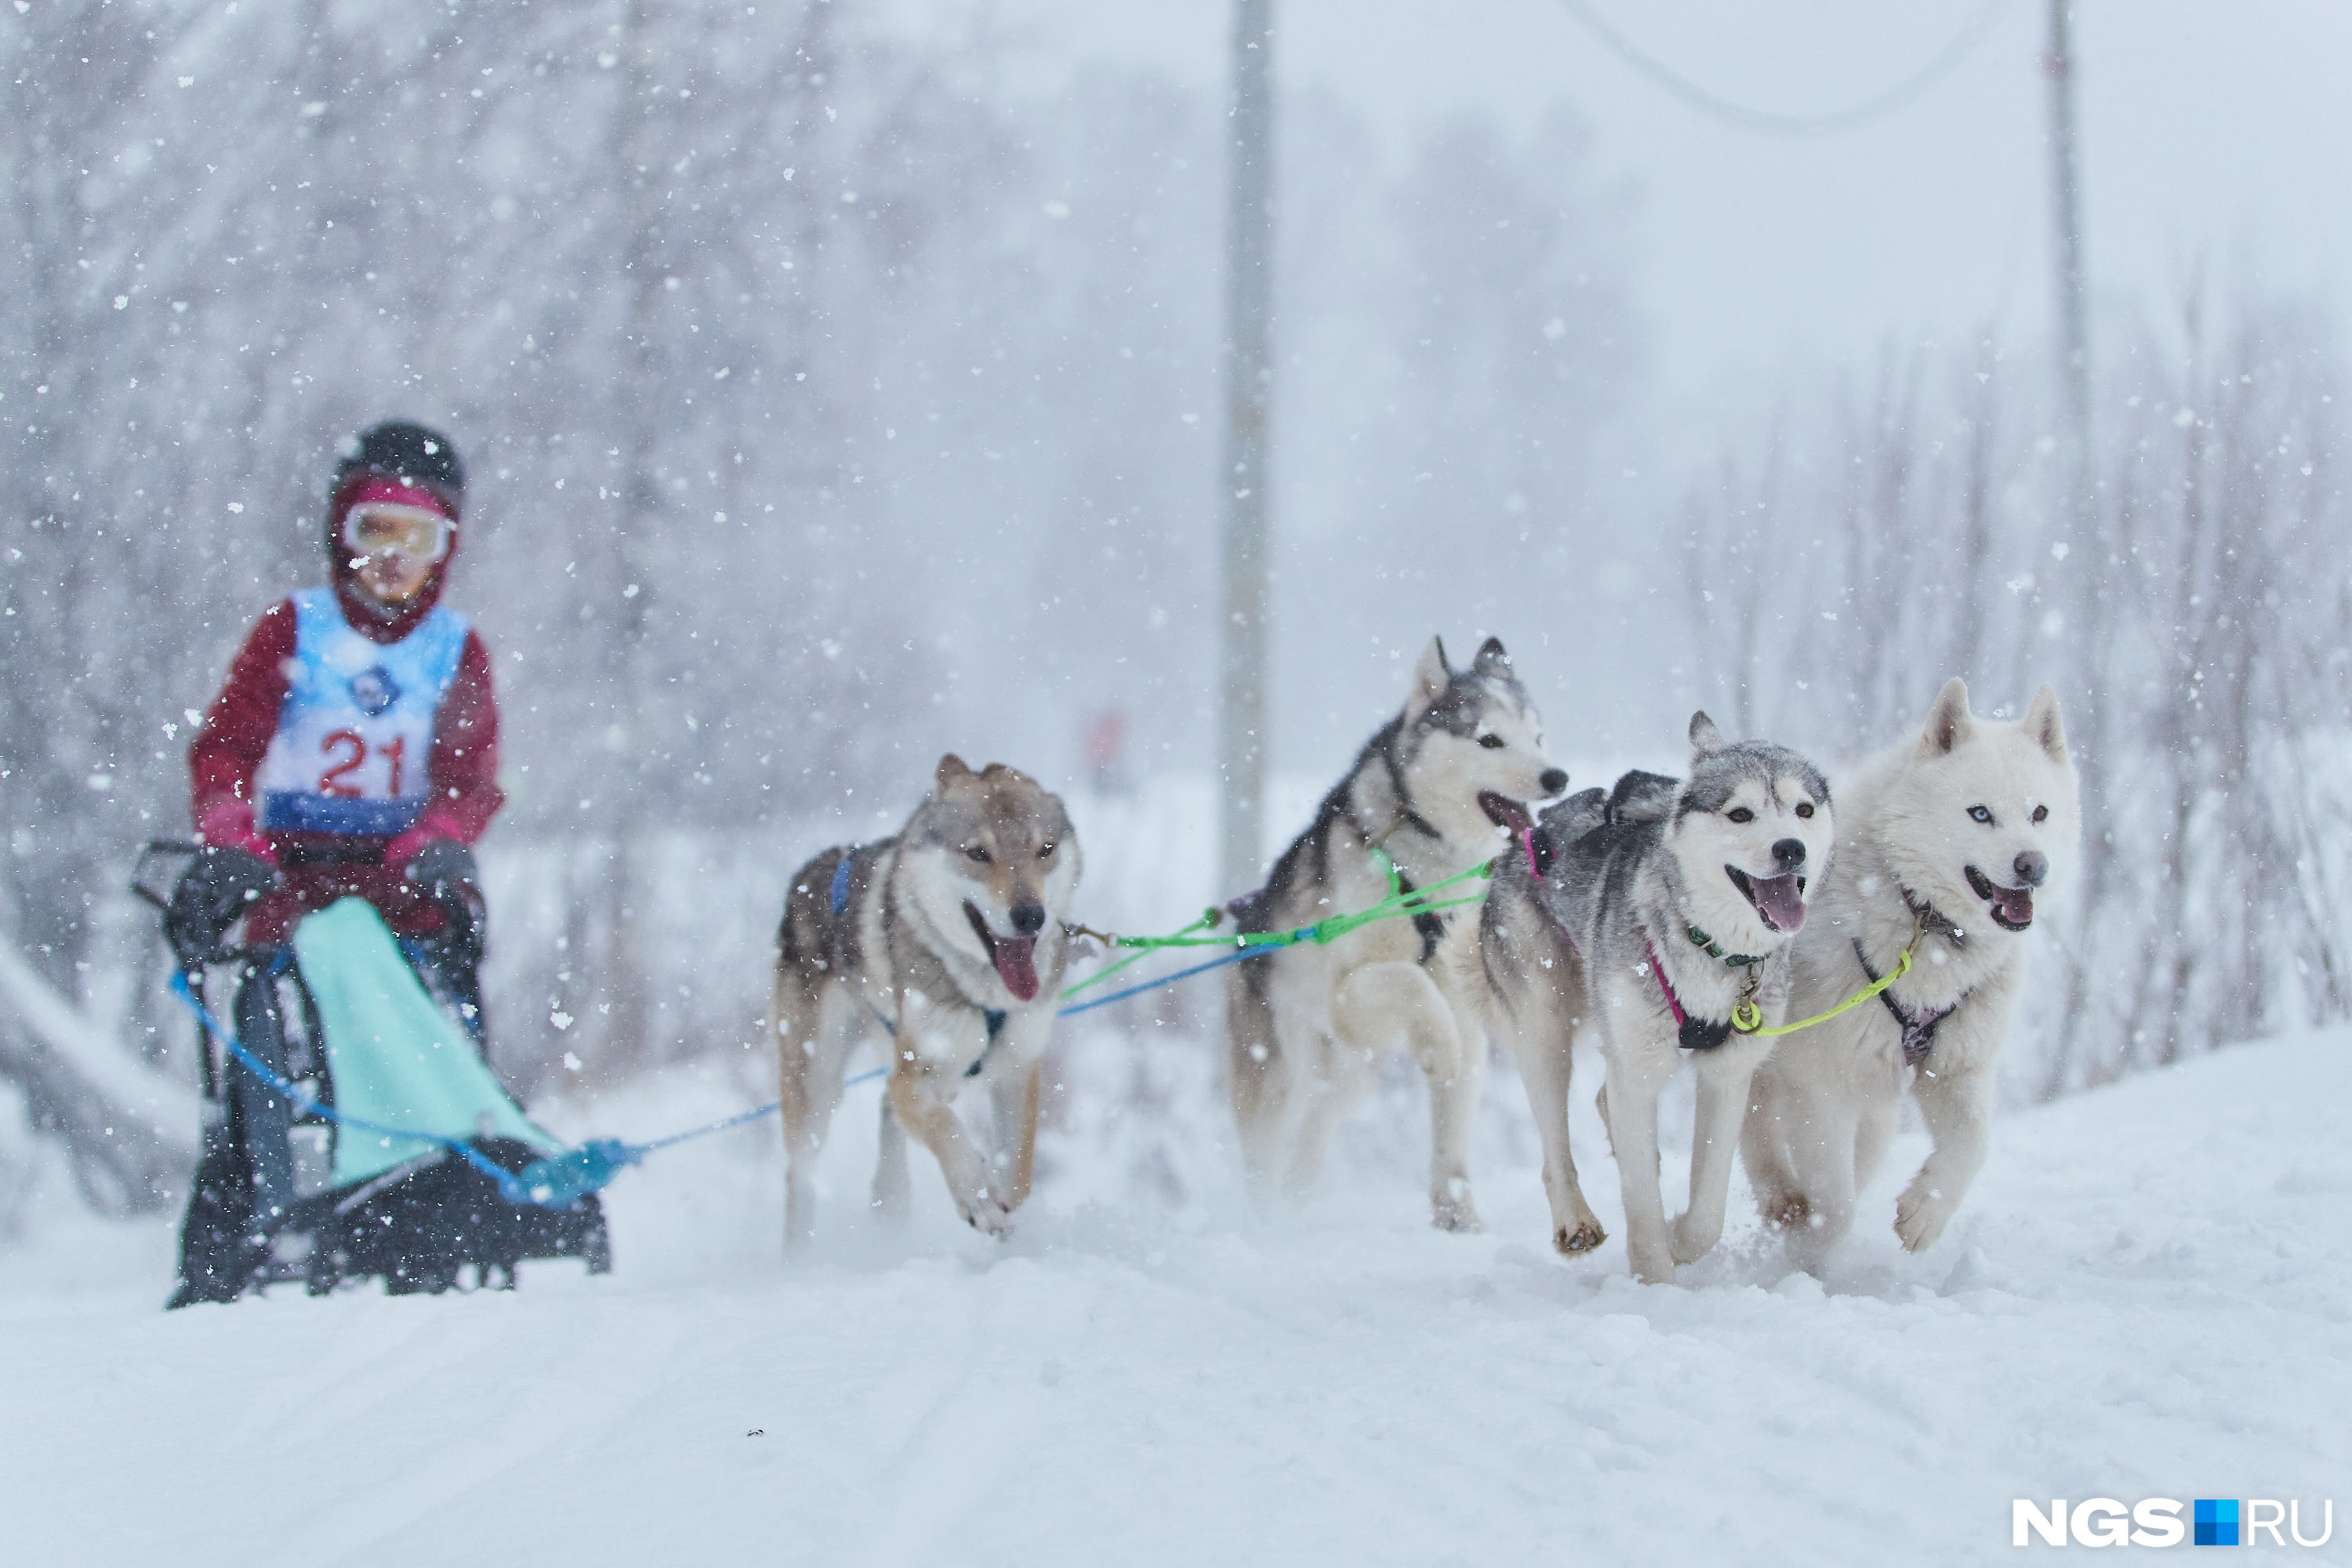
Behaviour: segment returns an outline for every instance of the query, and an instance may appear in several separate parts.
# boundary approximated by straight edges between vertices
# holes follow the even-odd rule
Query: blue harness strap
[[[847,903],[854,852],[845,852],[837,864],[831,880],[830,894],[831,911],[837,917],[845,911]]]

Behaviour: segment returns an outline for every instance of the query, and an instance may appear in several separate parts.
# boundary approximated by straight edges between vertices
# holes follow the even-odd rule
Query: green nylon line
[[[1198,945],[1223,945],[1223,939],[1189,939],[1189,934],[1213,924],[1219,917],[1219,911],[1211,908],[1202,917],[1168,937],[1117,938],[1117,945],[1141,950],[1108,966],[1059,994],[1061,999],[1066,999],[1150,956],[1151,952],[1163,947]]]
[[[1192,934],[1215,923],[1221,912],[1213,907],[1198,920],[1167,936],[1118,937],[1117,945],[1140,950],[1060,992],[1058,999],[1066,1000],[1162,949],[1204,947],[1281,947],[1309,942],[1327,944],[1363,926],[1383,920],[1423,914],[1481,902],[1486,894],[1433,902],[1433,894],[1474,878],[1492,879],[1493,859],[1408,894],[1401,890],[1401,874],[1386,852],[1376,846],[1372,849],[1387,867],[1390,892],[1380,902],[1361,911],[1328,917],[1310,926],[1282,931],[1237,933],[1230,936],[1205,936]]]

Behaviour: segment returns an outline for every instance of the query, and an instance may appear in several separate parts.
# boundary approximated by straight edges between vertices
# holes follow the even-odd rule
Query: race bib
[[[428,800],[430,760],[437,710],[457,671],[468,629],[464,616],[438,605],[405,637],[389,646],[373,643],[347,625],[331,588],[295,594],[297,644],[279,722],[257,774],[262,829],[389,837],[414,826]]]

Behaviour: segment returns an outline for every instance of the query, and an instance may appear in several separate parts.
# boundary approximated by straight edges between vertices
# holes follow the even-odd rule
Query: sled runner
[[[228,1016],[199,1029],[205,1145],[182,1227],[179,1282],[170,1306],[233,1300],[273,1283],[299,1281],[315,1296],[348,1282],[380,1277],[393,1294],[511,1286],[521,1259],[580,1257],[593,1274],[610,1269],[609,1240],[599,1200],[592,1191],[561,1208],[509,1199],[493,1171],[515,1174],[565,1147],[527,1120],[483,1061],[475,999],[434,994],[429,943],[397,941],[366,902],[350,898],[304,917],[283,946],[194,950],[184,932],[173,944],[189,999],[201,1009],[207,991],[234,997]],[[133,890],[168,913],[170,891],[196,846],[159,840],[142,854]]]

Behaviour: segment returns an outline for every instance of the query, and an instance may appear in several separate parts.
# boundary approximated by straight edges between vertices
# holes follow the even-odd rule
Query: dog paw
[[[1705,1257],[1720,1241],[1721,1226],[1703,1228],[1694,1224],[1686,1213],[1673,1222],[1671,1238],[1671,1256],[1677,1266],[1693,1263]]]
[[[1573,1257],[1597,1249],[1606,1239],[1606,1234],[1597,1221],[1588,1218],[1571,1227],[1566,1226],[1555,1226],[1552,1241],[1555,1250],[1564,1256]]]
[[[965,1221],[982,1234],[1001,1239],[1009,1236],[1013,1228],[1012,1209],[992,1193],[982,1193],[968,1202],[961,1202],[958,1206]]]
[[[1941,1236],[1957,1205],[1923,1171],[1897,1199],[1895,1230],[1906,1250],[1916,1253],[1928,1247]]]
[[[1484,1230],[1483,1223],[1469,1196],[1466,1193],[1438,1197],[1433,1201],[1433,1226],[1439,1230],[1461,1233],[1475,1233]]]
[[[1663,1247],[1645,1248],[1629,1248],[1634,1278],[1643,1284],[1671,1284],[1675,1282],[1675,1265],[1669,1249]]]

